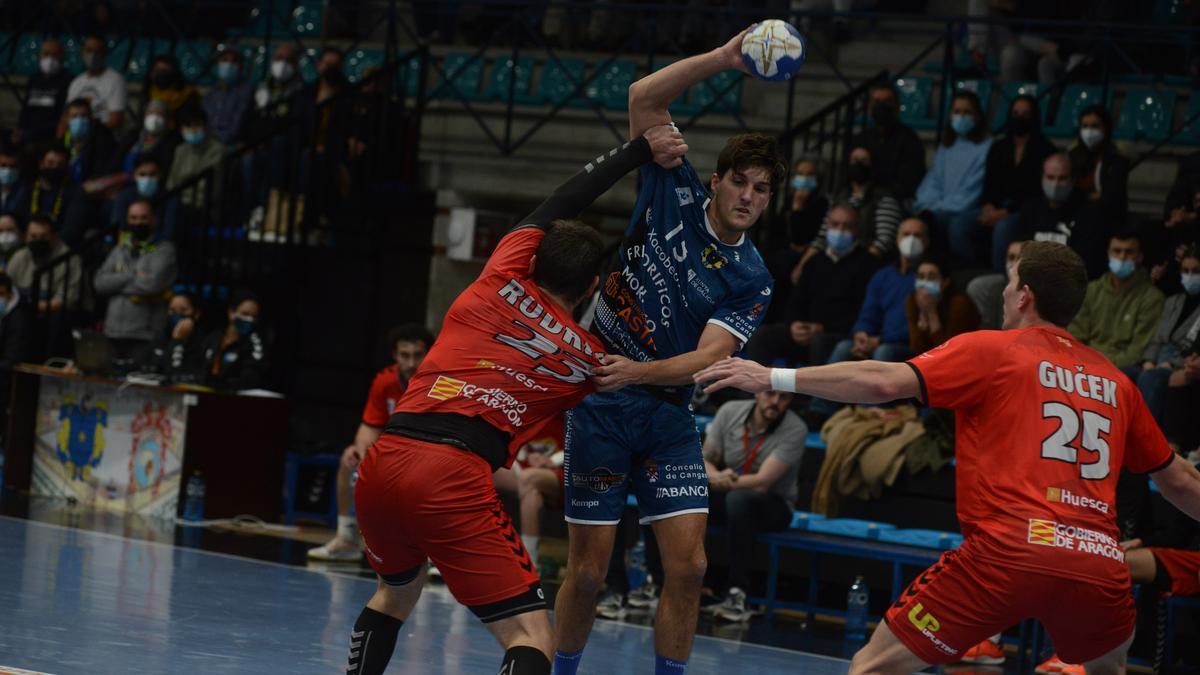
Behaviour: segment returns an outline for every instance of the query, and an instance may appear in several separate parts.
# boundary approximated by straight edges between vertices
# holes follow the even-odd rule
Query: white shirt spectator
[[[77,76],[69,85],[67,98],[68,102],[77,98],[84,98],[90,101],[94,119],[102,123],[106,123],[111,112],[124,112],[127,100],[127,85],[123,76],[111,68],[106,67],[99,75],[93,75],[86,71]]]

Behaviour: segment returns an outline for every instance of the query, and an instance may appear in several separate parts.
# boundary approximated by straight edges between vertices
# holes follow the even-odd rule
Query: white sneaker
[[[630,607],[638,609],[650,609],[657,606],[659,590],[656,584],[648,580],[645,584],[630,593],[627,600]]]
[[[624,595],[614,592],[607,594],[601,599],[596,608],[596,615],[602,618],[614,620],[620,620],[624,618],[627,612]]]
[[[431,559],[428,564],[427,576],[432,579],[441,579],[442,575]]]
[[[734,587],[729,590],[728,595],[724,601],[712,610],[715,619],[741,623],[748,622],[754,613],[747,608],[745,594],[741,589]]]
[[[312,560],[327,562],[357,562],[363,560],[363,553],[356,543],[347,540],[340,536],[336,536],[325,544],[307,551],[307,557]]]

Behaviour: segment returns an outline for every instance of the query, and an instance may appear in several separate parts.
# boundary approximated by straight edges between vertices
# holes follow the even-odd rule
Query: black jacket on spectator
[[[912,129],[897,122],[887,133],[879,125],[868,129],[855,138],[851,146],[862,145],[870,150],[872,161],[872,180],[877,185],[890,188],[892,194],[902,205],[914,198],[918,187],[926,172],[924,145]]]
[[[1034,134],[1028,139],[1020,163],[1014,163],[1015,143],[1011,135],[1003,137],[992,145],[988,152],[980,204],[989,204],[996,208],[1006,209],[1011,213],[1017,213],[1028,199],[1042,194],[1041,181],[1044,160],[1056,151],[1055,146],[1041,134]]]
[[[66,103],[67,90],[74,76],[64,70],[60,70],[56,75],[48,77],[39,71],[29,76],[26,84],[25,103],[20,112],[18,126],[22,134],[21,143],[27,147],[55,139],[58,124]]]
[[[0,419],[5,418],[10,395],[12,370],[19,363],[29,361],[32,357],[32,351],[34,335],[34,318],[33,305],[24,297],[17,293],[14,307],[0,318]]]
[[[788,323],[799,321],[823,324],[826,333],[849,334],[854,324],[863,302],[870,278],[879,267],[878,260],[857,244],[852,250],[836,262],[825,252],[812,257],[806,265],[797,285],[792,291],[786,319]]]
[[[111,131],[103,124],[93,123],[87,136],[80,147],[72,147],[69,163],[69,175],[81,182],[109,175],[117,171],[117,143]]]
[[[166,376],[171,383],[194,384],[204,384],[206,377],[206,366],[201,338],[196,332],[186,340],[178,340],[171,337],[162,338],[150,344],[139,358],[139,367],[151,372]]]
[[[1098,203],[1088,199],[1076,189],[1070,198],[1057,208],[1053,208],[1046,197],[1040,193],[1028,200],[1021,210],[1017,240],[1052,241],[1068,245],[1083,258],[1090,279],[1098,278],[1108,269],[1107,248],[1110,236],[1110,227],[1106,224]]]
[[[68,179],[64,185],[45,190],[36,183],[31,188],[29,215],[43,215],[52,219],[57,225],[57,231],[65,243],[72,248],[77,248],[81,242],[94,211],[82,189]]]
[[[269,364],[266,339],[257,331],[239,339],[225,349],[220,349],[225,328],[223,327],[208,334],[200,344],[200,352],[203,359],[204,383],[217,389],[230,390],[240,390],[266,387]]]
[[[23,224],[28,218],[29,212],[30,192],[28,184],[20,179],[14,183],[9,191],[0,195],[0,214],[13,214],[18,216]]]
[[[1110,222],[1123,223],[1128,210],[1128,177],[1130,164],[1129,160],[1117,152],[1110,143],[1105,143],[1099,157],[1100,167],[1098,179],[1101,196],[1098,200],[1105,218]],[[1092,152],[1080,144],[1076,144],[1069,152],[1073,176],[1077,184],[1096,172],[1095,157]]]

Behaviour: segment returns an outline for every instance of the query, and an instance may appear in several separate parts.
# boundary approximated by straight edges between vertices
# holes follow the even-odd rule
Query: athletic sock
[[[349,542],[357,543],[358,531],[356,517],[349,515],[339,515],[337,518],[337,532],[338,536]]]
[[[576,675],[581,659],[583,648],[575,652],[567,653],[559,651],[555,651],[554,662],[554,675]]]
[[[521,535],[522,542],[530,557],[535,568],[538,566],[538,548],[540,537],[535,535]]]
[[[347,671],[347,675],[383,675],[393,653],[402,621],[365,606],[357,620],[352,631]]]
[[[551,675],[551,664],[549,660],[539,649],[528,646],[514,646],[506,651],[499,675]]]
[[[687,669],[687,661],[673,659],[656,654],[655,665],[655,675],[682,675],[686,673]]]

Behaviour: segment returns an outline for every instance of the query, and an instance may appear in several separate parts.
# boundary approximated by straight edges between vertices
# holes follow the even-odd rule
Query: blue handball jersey
[[[749,340],[762,319],[771,298],[772,279],[756,247],[744,236],[736,245],[723,244],[714,234],[705,213],[709,193],[686,158],[681,166],[668,170],[650,162],[641,168],[642,188],[620,251],[616,269],[606,277],[595,313],[594,329],[610,351],[640,361],[664,359],[695,350],[706,324],[715,323],[735,336],[742,347]]]

